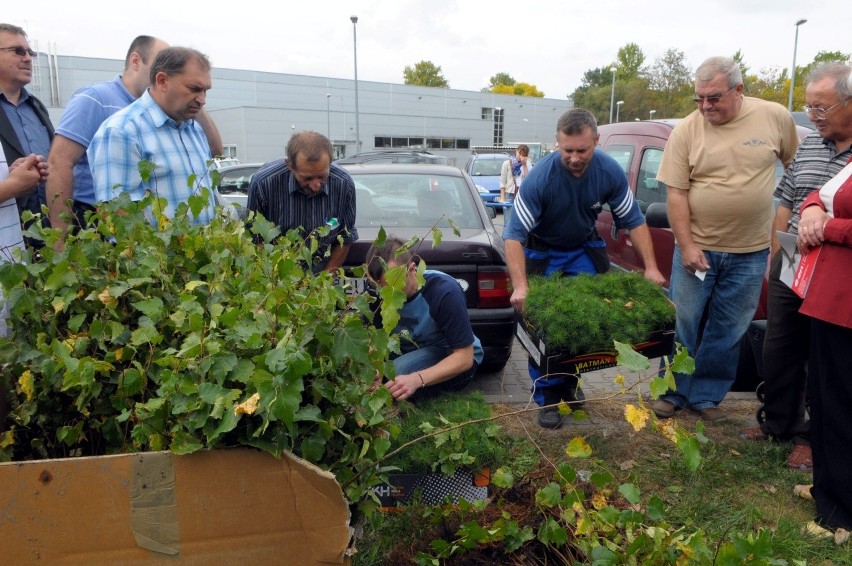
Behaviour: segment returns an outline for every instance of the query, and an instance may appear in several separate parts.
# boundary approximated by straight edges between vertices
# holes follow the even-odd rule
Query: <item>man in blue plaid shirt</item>
[[[152,224],[160,214],[172,218],[179,204],[206,187],[210,190],[209,203],[193,221],[207,224],[215,213],[214,193],[208,170],[208,162],[211,158],[208,139],[195,118],[204,106],[207,92],[212,86],[209,60],[205,55],[193,49],[181,47],[168,47],[158,53],[151,68],[151,85],[140,98],[106,120],[100,127],[91,142],[87,152],[93,179],[96,199],[100,202],[115,198],[121,192],[128,192],[133,200],[141,200],[148,190],[167,202],[165,209],[153,211]],[[149,180],[144,181],[138,169],[140,160],[154,162],[154,170]]]

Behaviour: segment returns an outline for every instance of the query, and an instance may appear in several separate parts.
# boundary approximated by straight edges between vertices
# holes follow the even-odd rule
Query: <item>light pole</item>
[[[355,98],[355,126],[356,148],[356,152],[360,152],[361,148],[360,138],[359,117],[359,105],[357,61],[357,40],[356,25],[358,21],[358,17],[354,15],[349,18],[353,24],[353,41],[354,63],[354,76]]]
[[[649,120],[653,120],[654,115],[656,112],[656,110],[649,110]]]
[[[611,100],[609,119],[609,123],[612,123],[613,119],[613,109],[615,104],[614,91],[615,87],[616,71],[616,67],[612,66],[610,70],[612,74]]]
[[[527,133],[527,126],[528,120],[527,118],[523,118],[524,126],[524,138],[525,140],[528,138]]]
[[[330,99],[331,95],[330,93],[326,93],[327,103],[327,135],[329,139],[330,140],[331,140],[330,129]]]
[[[793,59],[791,71],[790,88],[788,102],[788,110],[792,112],[793,108],[793,102],[795,78],[796,62],[796,58],[799,26],[807,22],[807,19],[802,18],[795,23],[795,35],[794,44]]]
[[[621,107],[624,103],[624,101],[617,101],[616,104],[616,122],[619,122],[620,110]]]

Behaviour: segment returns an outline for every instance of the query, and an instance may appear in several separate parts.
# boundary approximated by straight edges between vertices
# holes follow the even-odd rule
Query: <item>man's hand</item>
[[[653,282],[659,286],[665,285],[665,278],[660,271],[656,268],[649,269],[645,269],[643,273],[643,277]]]
[[[40,180],[46,176],[47,166],[43,157],[32,154],[28,156],[18,159],[9,166],[9,175],[6,181],[9,183],[9,190],[7,198],[23,196],[32,193]]]
[[[688,271],[693,274],[697,271],[707,271],[710,267],[702,250],[698,246],[681,247],[681,256],[683,267]]]
[[[394,379],[384,384],[396,401],[404,400],[410,398],[422,385],[421,379],[417,373],[411,374],[397,375]]]
[[[527,288],[514,289],[510,299],[510,301],[512,306],[514,307],[515,311],[522,315],[525,313],[525,301],[527,296],[528,290]]]

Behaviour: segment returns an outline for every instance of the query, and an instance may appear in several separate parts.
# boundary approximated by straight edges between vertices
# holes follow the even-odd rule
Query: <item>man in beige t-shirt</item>
[[[799,140],[791,114],[779,104],[743,96],[742,73],[734,59],[713,56],[696,69],[695,100],[697,108],[674,128],[665,148],[657,179],[668,187],[668,215],[676,240],[672,269],[670,293],[677,310],[675,341],[683,345],[695,360],[696,370],[692,375],[676,374],[676,388],[653,403],[653,410],[660,418],[672,417],[677,409],[689,408],[709,421],[723,420],[726,415],[718,406],[735,380],[740,341],[756,309],[766,268],[771,235],[775,162],[779,159],[787,166],[792,160]],[[702,328],[705,310],[708,318]]]

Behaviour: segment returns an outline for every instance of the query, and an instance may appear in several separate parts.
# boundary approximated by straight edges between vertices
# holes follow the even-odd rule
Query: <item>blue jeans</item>
[[[540,251],[525,248],[525,255],[528,260],[539,262],[546,261],[546,266],[543,273],[545,276],[562,275],[574,276],[582,273],[589,274],[596,274],[597,270],[591,258],[584,248],[580,246],[574,250],[568,251],[560,251],[556,250]],[[539,406],[545,405],[543,389],[553,387],[561,387],[566,384],[572,387],[576,386],[577,376],[566,374],[555,374],[544,377],[541,370],[531,359],[528,363],[528,368],[533,387],[533,398]],[[528,268],[528,275],[532,274]]]
[[[506,193],[505,198],[505,203],[511,203],[513,206],[508,206],[503,209],[504,221],[504,227],[508,225],[511,219],[513,208],[514,201],[516,196],[514,193]]]
[[[392,360],[397,374],[409,374],[424,370],[435,365],[448,356],[452,351],[448,348],[433,346],[426,346],[401,355]],[[443,392],[462,390],[473,378],[478,367],[475,361],[470,369],[448,380],[419,389],[409,400],[415,401],[431,397]]]
[[[703,282],[683,267],[680,248],[676,245],[672,265],[670,296],[676,307],[675,342],[684,346],[695,361],[695,372],[691,375],[675,373],[676,391],[670,391],[661,398],[681,408],[688,407],[699,410],[717,406],[729,391],[735,380],[739,357],[739,344],[757,308],[762,284],[767,265],[768,249],[750,253],[703,252],[710,266]],[[706,324],[701,330],[701,323],[706,308],[707,312]]]

